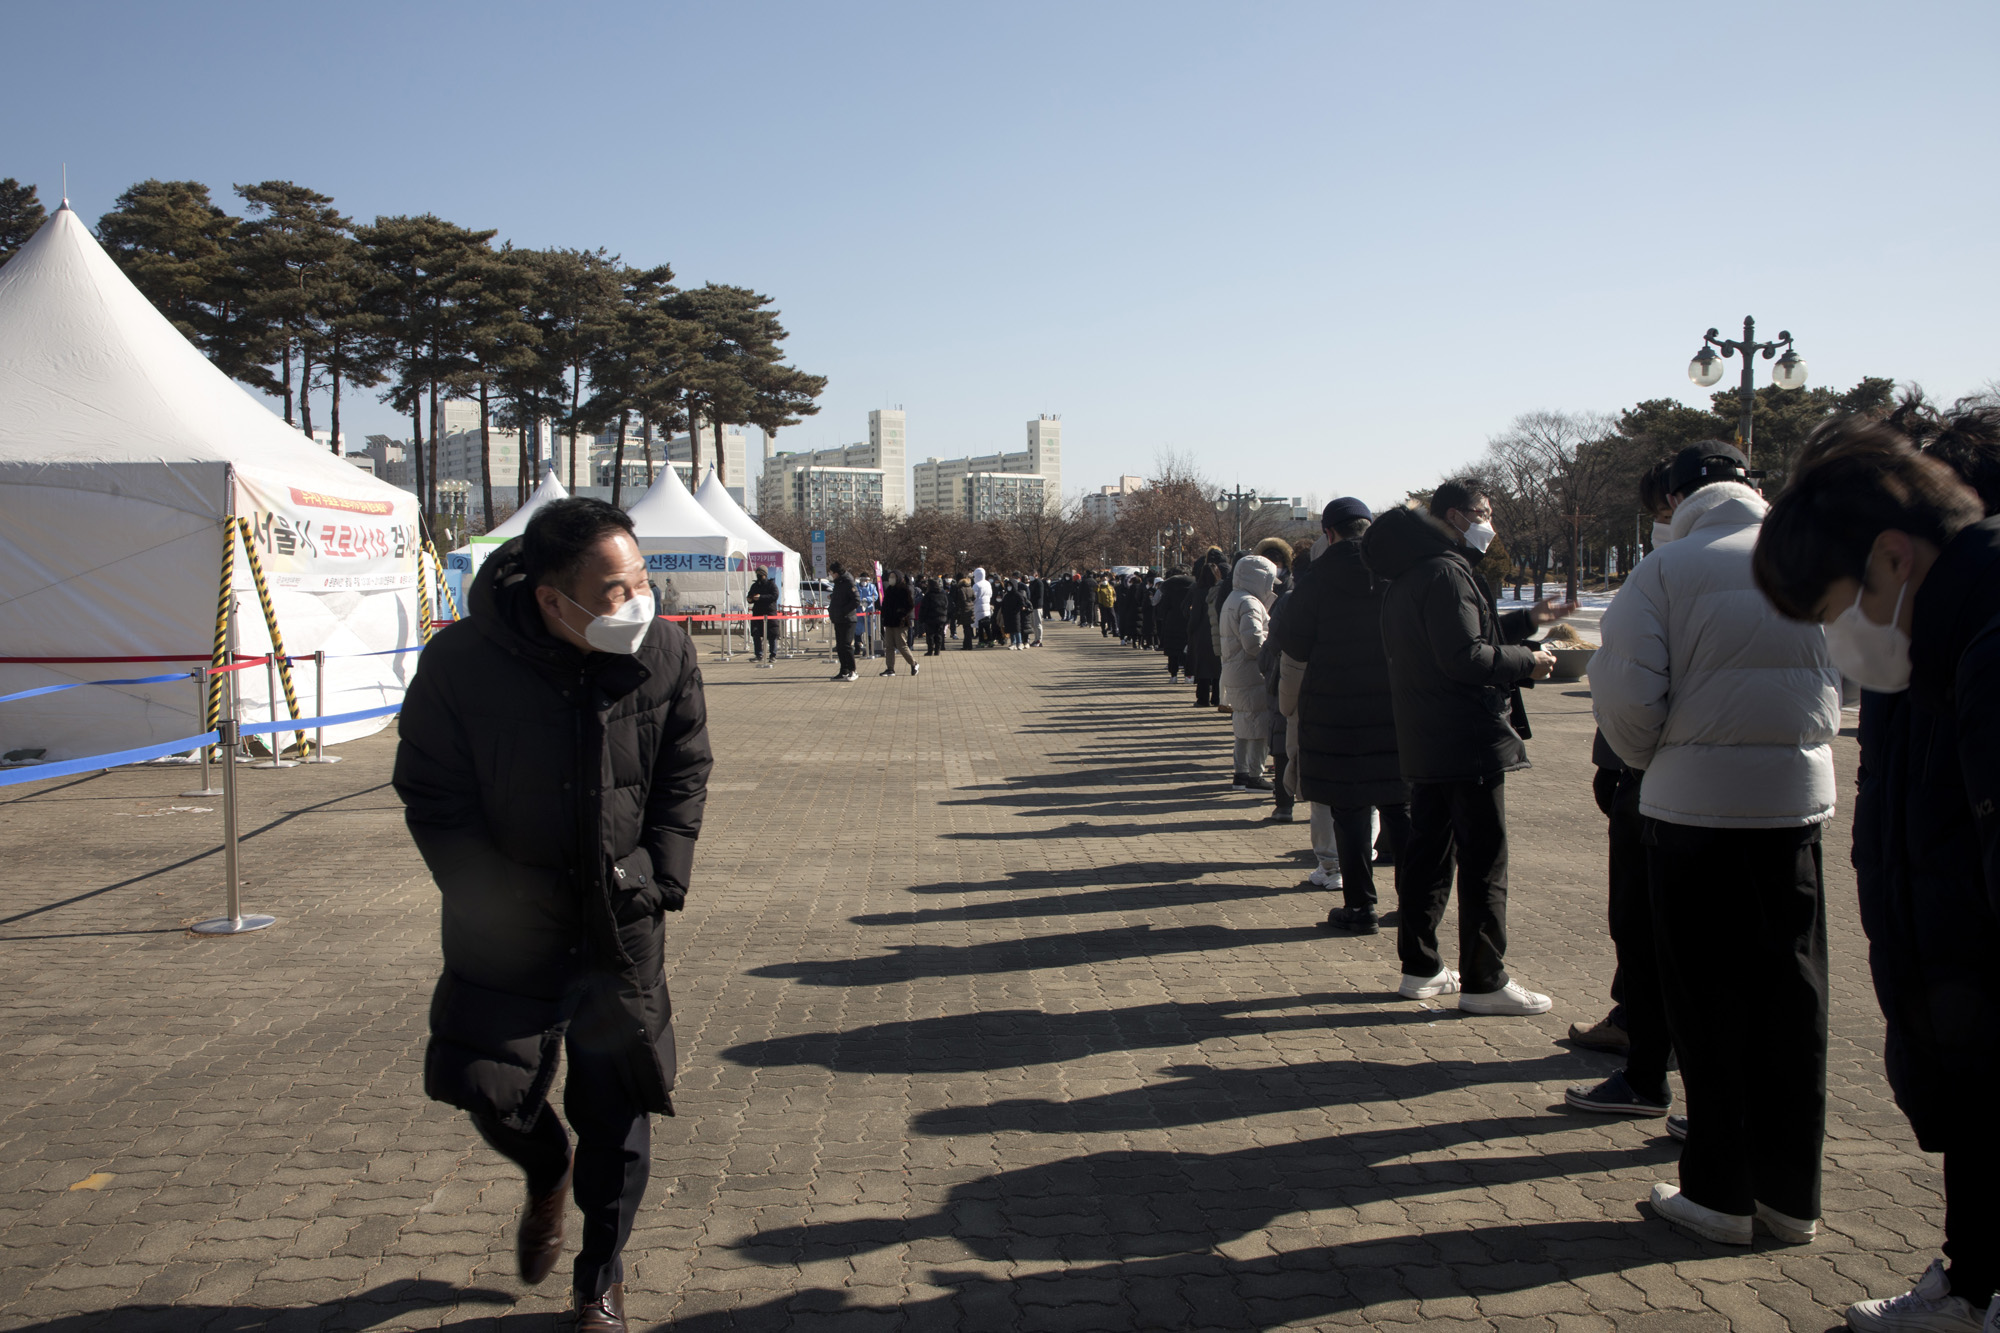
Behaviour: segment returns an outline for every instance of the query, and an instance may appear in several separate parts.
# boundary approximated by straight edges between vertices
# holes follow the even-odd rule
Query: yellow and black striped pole
[[[429,588],[429,573],[421,551],[416,556],[418,579],[417,587],[420,621],[420,643],[427,645],[431,638],[433,614]]]
[[[459,605],[449,586],[445,567],[433,545],[427,537],[424,542],[424,548],[437,572],[438,585],[445,605],[449,607],[452,620],[463,618]]]
[[[228,659],[229,622],[233,598],[233,582],[236,523],[234,516],[225,516],[224,520],[218,601],[208,689],[204,731],[213,731],[218,727],[225,676],[222,670]]]
[[[291,719],[301,717],[289,662],[286,657],[278,621],[253,537],[253,531],[249,518],[238,518],[237,523],[264,617]],[[308,747],[306,733],[301,730],[295,733],[297,745],[302,752]],[[277,736],[273,733],[271,747],[274,752],[278,750]]]

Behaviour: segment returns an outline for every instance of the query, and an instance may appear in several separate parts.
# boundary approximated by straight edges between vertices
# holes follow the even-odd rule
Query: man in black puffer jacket
[[[470,594],[471,617],[445,629],[427,646],[404,703],[393,779],[412,835],[441,892],[444,971],[432,1000],[424,1082],[428,1096],[469,1111],[483,1138],[527,1171],[529,1200],[516,1243],[521,1277],[533,1284],[547,1275],[561,1253],[564,1194],[570,1183],[585,1222],[573,1279],[581,1329],[623,1329],[621,1252],[650,1176],[650,1113],[670,1114],[675,1055],[663,961],[663,912],[680,909],[689,885],[711,763],[701,678],[688,636],[655,615],[643,561],[625,513],[594,499],[561,499],[538,511],[526,531],[487,560]],[[547,1097],[565,1047],[569,1062],[563,1107],[577,1139],[576,1154]]]
[[[1460,992],[1460,1009],[1468,1013],[1520,1015],[1547,1012],[1550,999],[1513,983],[1504,969],[1507,874],[1504,774],[1529,767],[1523,737],[1511,721],[1518,684],[1553,672],[1554,654],[1520,644],[1535,627],[1569,612],[1546,602],[1502,618],[1476,564],[1493,538],[1491,501],[1479,483],[1464,479],[1440,484],[1427,511],[1406,507],[1385,513],[1362,538],[1362,554],[1377,577],[1389,581],[1382,613],[1401,770],[1412,787],[1410,843],[1397,859],[1401,994],[1413,1000]],[[1443,966],[1435,934],[1451,892],[1455,861],[1459,888],[1460,972]]]
[[[1166,656],[1170,680],[1177,680],[1187,667],[1188,651],[1188,604],[1193,591],[1193,581],[1186,571],[1177,566],[1171,569],[1157,591],[1156,618],[1159,643]]]
[[[1360,542],[1373,520],[1362,501],[1349,497],[1328,503],[1321,518],[1326,549],[1312,560],[1289,604],[1282,628],[1284,679],[1294,683],[1296,703],[1285,712],[1297,720],[1297,786],[1302,797],[1313,804],[1314,846],[1330,833],[1340,867],[1344,904],[1330,911],[1325,924],[1332,929],[1372,935],[1379,929],[1372,862],[1372,815],[1378,810],[1394,861],[1401,862],[1409,831],[1409,790],[1400,765],[1388,662],[1382,639],[1382,605],[1386,587],[1363,562]],[[1281,705],[1294,691],[1281,688]]]

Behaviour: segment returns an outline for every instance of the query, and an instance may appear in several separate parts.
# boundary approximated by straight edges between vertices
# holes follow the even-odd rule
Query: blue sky
[[[285,177],[328,192],[353,216],[430,211],[528,245],[605,246],[633,262],[671,262],[682,280],[741,282],[777,298],[796,364],[831,377],[822,413],[780,440],[799,447],[862,439],[871,406],[905,406],[913,458],[1012,448],[1037,412],[1063,414],[1067,490],[1148,471],[1164,448],[1188,453],[1211,477],[1286,493],[1389,499],[1474,456],[1519,411],[1615,408],[1649,396],[1701,401],[1683,368],[1709,325],[1791,329],[1819,384],[1887,374],[1953,397],[2000,375],[1993,334],[1998,7],[1988,4],[1726,6],[1561,4],[578,4],[70,5],[9,7],[10,77],[0,85],[0,173],[39,183],[52,204],[67,161],[74,204],[92,222],[131,181],[152,176],[229,184]],[[395,429],[386,408],[348,408],[361,429]]]

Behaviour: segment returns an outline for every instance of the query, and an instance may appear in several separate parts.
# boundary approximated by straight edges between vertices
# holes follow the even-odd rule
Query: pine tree
[[[8,261],[44,224],[46,216],[35,186],[21,184],[12,177],[0,179],[0,265]]]
[[[313,379],[313,345],[308,336],[319,285],[330,277],[329,266],[351,234],[353,222],[336,210],[330,197],[287,181],[268,181],[254,185],[236,185],[235,192],[245,201],[247,218],[236,230],[236,264],[251,314],[270,329],[269,348],[280,364],[279,383],[286,423],[294,423],[294,358],[300,361],[297,394],[300,426],[309,436],[312,430],[308,387]]]

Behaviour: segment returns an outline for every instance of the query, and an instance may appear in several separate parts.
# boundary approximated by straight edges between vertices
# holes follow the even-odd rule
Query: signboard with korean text
[[[810,532],[812,562],[816,578],[823,579],[827,577],[828,569],[825,530],[815,529]]]
[[[419,542],[415,498],[368,498],[271,482],[237,471],[237,515],[248,520],[272,588],[305,592],[380,591],[415,587]]]

